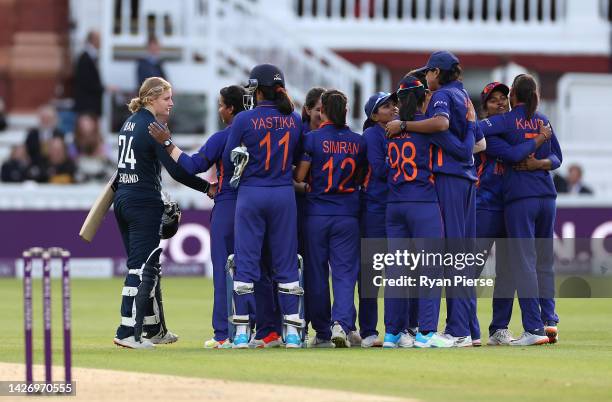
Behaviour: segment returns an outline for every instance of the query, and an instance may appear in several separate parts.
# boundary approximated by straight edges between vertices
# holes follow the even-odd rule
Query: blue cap
[[[271,64],[261,64],[256,66],[251,70],[249,78],[257,80],[258,85],[263,86],[267,86],[272,87],[276,85],[285,86],[284,75],[282,71],[277,67]]]
[[[415,71],[418,73],[425,73],[430,70],[435,69],[447,70],[451,70],[454,65],[459,64],[459,59],[452,53],[448,51],[437,51],[432,53],[428,60],[427,65]]]
[[[378,92],[370,97],[364,107],[364,111],[368,119],[372,117],[371,116],[375,111],[376,113],[376,109],[395,95],[385,92]]]

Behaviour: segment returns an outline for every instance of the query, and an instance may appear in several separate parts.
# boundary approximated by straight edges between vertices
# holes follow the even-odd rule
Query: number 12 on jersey
[[[119,139],[118,143],[119,149],[119,153],[118,168],[126,168],[126,163],[130,165],[131,170],[135,169],[136,160],[134,156],[134,152],[132,146],[133,137],[130,136],[129,141],[127,139],[125,135],[119,135]]]
[[[337,189],[337,192],[342,193],[351,193],[355,191],[355,187],[345,187],[350,180],[352,179],[356,169],[356,163],[354,159],[350,157],[345,157],[342,161],[339,168],[342,172],[342,176],[347,165],[350,170],[348,175],[343,179],[340,182]],[[332,155],[328,160],[322,167],[322,171],[328,171],[328,180],[326,189],[323,191],[327,193],[334,188],[334,158]]]

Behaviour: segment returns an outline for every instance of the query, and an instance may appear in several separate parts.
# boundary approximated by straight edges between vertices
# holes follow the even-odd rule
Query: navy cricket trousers
[[[508,259],[507,242],[505,239],[507,236],[505,225],[503,210],[494,210],[478,209],[476,227],[478,240],[477,241],[477,251],[486,250],[490,252],[494,242],[496,247],[495,254],[495,270],[496,276],[492,304],[492,319],[489,329],[489,336],[499,329],[507,329],[511,319],[513,304],[513,297],[515,290],[514,279],[511,272]],[[476,272],[476,277],[480,276],[484,265]],[[497,242],[496,239],[504,239]]]
[[[331,326],[336,320],[347,334],[351,330],[354,308],[354,292],[359,272],[360,259],[359,248],[360,239],[358,218],[351,216],[325,216],[309,215],[305,222],[305,240],[306,250],[304,276],[307,289],[305,293],[307,309],[309,313],[312,325],[319,339],[331,339]],[[329,287],[329,271],[331,267],[332,283],[334,301],[331,307]]]
[[[140,276],[132,270],[139,270],[142,266],[151,252],[160,244],[160,225],[164,207],[161,200],[153,200],[144,204],[140,202],[138,203],[123,199],[114,201],[114,212],[116,219],[128,257],[127,262],[128,273],[125,279],[122,292],[121,315],[122,319],[116,335],[120,339],[133,335],[135,313],[134,300],[140,282]],[[145,312],[145,324],[143,328],[144,332],[159,332],[159,324],[147,325],[149,317],[154,317],[152,298],[151,303]]]
[[[551,197],[531,197],[513,201],[505,206],[505,222],[509,239],[509,250],[510,260],[521,309],[523,326],[526,331],[534,332],[542,329],[546,321],[558,322],[559,318],[555,312],[554,283],[553,229],[556,210],[555,199]]]

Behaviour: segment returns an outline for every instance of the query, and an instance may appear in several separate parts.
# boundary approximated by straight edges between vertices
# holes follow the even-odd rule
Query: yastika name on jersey
[[[254,118],[250,119],[254,129],[285,129],[296,128],[296,124],[293,116],[271,116],[267,117]]]

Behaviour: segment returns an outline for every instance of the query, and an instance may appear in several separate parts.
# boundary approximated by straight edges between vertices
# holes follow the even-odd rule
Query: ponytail
[[[321,94],[322,110],[328,118],[334,125],[337,128],[342,128],[346,126],[347,104],[347,97],[341,92],[337,90],[329,90]]]
[[[145,107],[160,96],[167,90],[172,88],[169,82],[160,77],[150,77],[143,82],[139,90],[138,97],[132,98],[127,106],[132,114]]]
[[[267,86],[262,85],[257,87],[257,91],[261,91],[264,99],[269,101],[273,101],[278,110],[284,115],[288,115],[292,113],[294,109],[294,106],[292,101],[288,95],[286,89],[278,84],[273,87]]]
[[[535,79],[530,74],[521,74],[515,78],[512,86],[512,90],[516,98],[519,103],[524,103],[526,110],[526,118],[529,119],[533,118],[538,107],[539,102],[538,89]]]
[[[368,117],[365,121],[364,121],[362,130],[364,131],[369,128],[377,124],[377,123],[372,120],[372,119]]]
[[[139,97],[136,97],[131,99],[128,105],[127,105],[130,112],[134,113],[141,109],[141,108],[145,107],[145,105]]]
[[[527,119],[531,119],[535,114],[536,110],[537,110],[539,101],[538,100],[538,96],[536,92],[532,92],[529,97],[525,104],[527,111]]]
[[[413,121],[415,117],[417,111],[422,106],[424,102],[426,97],[426,93],[424,87],[423,86],[412,89],[401,90],[404,93],[400,93],[399,100],[400,105],[399,110],[399,116],[400,120],[405,121]]]
[[[292,113],[294,109],[294,106],[292,101],[288,95],[286,89],[279,85],[275,85],[275,96],[274,100],[278,110],[284,115],[288,115]]]

